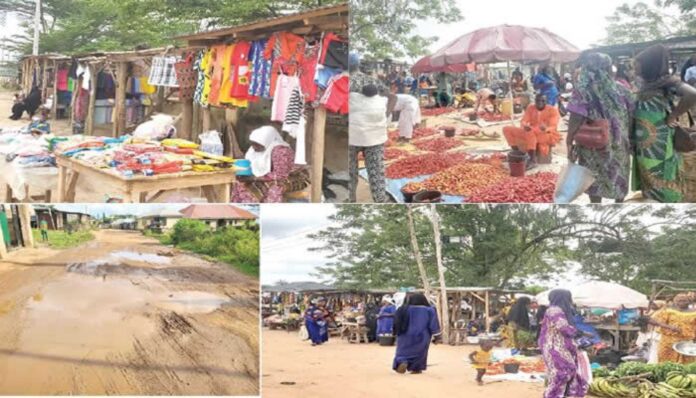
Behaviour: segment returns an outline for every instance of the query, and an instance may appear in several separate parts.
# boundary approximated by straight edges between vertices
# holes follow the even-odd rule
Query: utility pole
[[[39,35],[40,27],[41,19],[40,21],[41,7],[41,0],[35,0],[35,4],[34,27],[33,50],[33,55],[39,55]]]

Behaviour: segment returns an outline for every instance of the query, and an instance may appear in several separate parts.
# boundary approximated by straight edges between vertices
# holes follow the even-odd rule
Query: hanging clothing
[[[233,82],[232,75],[232,56],[236,48],[236,44],[229,44],[224,46],[220,66],[221,64],[221,81],[217,101],[219,104],[232,105],[233,99],[231,95]]]
[[[232,105],[240,107],[248,107],[248,101],[253,97],[249,95],[250,71],[250,67],[249,54],[251,46],[249,42],[245,41],[239,41],[236,45],[231,58],[231,80],[232,82],[230,95],[233,100]]]
[[[396,370],[400,363],[406,363],[408,371],[422,371],[427,369],[427,360],[429,347],[433,336],[440,333],[440,327],[437,315],[435,309],[429,306],[410,305],[405,309],[408,320],[405,331],[397,330],[397,346],[395,356],[393,362],[393,369]]]
[[[348,76],[344,74],[335,76],[331,79],[327,88],[320,102],[320,103],[324,105],[328,111],[343,114],[348,114],[349,110],[349,99],[350,91],[349,93],[350,80]]]
[[[249,92],[251,96],[265,98],[271,98],[270,85],[271,78],[272,56],[269,60],[264,57],[264,49],[266,48],[267,40],[263,39],[252,42],[250,52],[249,58],[251,66],[251,78],[249,88]]]
[[[152,65],[151,65],[148,83],[154,86],[174,87],[178,87],[178,83],[175,68],[175,64],[179,61],[179,57],[173,56],[158,56],[152,58]]]
[[[325,34],[322,44],[322,50],[320,59],[320,63],[325,66],[328,67],[347,71],[349,67],[348,65],[349,45],[348,41],[343,39],[331,32]]]
[[[68,76],[69,70],[67,69],[59,69],[56,74],[56,86],[57,90],[62,91],[67,91],[68,89]]]
[[[327,88],[332,78],[342,73],[341,69],[337,69],[323,66],[324,65],[318,65],[316,69],[314,80],[316,85],[323,89]]]
[[[225,65],[230,65],[225,60],[225,54],[227,46],[223,44],[213,46],[211,50],[211,58],[208,67],[210,78],[210,89],[208,97],[208,101],[210,105],[219,106],[220,104],[220,97],[222,86],[225,80],[224,72],[226,68]]]
[[[292,137],[296,139],[295,164],[302,165],[306,164],[305,153],[305,128],[306,122],[304,114],[304,97],[299,86],[293,89],[285,116],[282,130],[288,132]]]
[[[157,89],[157,87],[149,84],[148,82],[148,78],[144,77],[138,77],[140,78],[136,78],[140,93],[147,95],[151,95],[156,93]]]
[[[271,120],[276,121],[283,122],[285,119],[286,112],[288,108],[293,91],[300,86],[299,78],[297,76],[279,75],[276,83],[271,112]]]
[[[271,77],[270,91],[274,93],[279,74],[296,75],[298,67],[301,63],[304,55],[305,42],[303,38],[289,32],[282,32],[278,33],[274,33],[268,41],[264,53],[264,57],[268,60],[272,60]]]
[[[316,74],[319,56],[319,45],[306,45],[305,52],[301,65],[300,63],[299,73],[302,92],[305,97],[305,101],[310,102],[316,101],[317,93],[317,85],[315,82],[315,76]]]

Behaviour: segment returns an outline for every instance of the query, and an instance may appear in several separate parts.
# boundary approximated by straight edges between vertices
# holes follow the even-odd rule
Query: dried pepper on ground
[[[460,196],[467,196],[480,189],[496,184],[509,176],[509,173],[501,167],[483,163],[476,163],[466,162],[439,172],[424,181],[423,185],[428,189],[442,192],[444,194]]]
[[[426,151],[440,152],[444,152],[451,149],[464,145],[464,142],[456,139],[445,137],[441,137],[428,140],[420,141],[414,144],[418,149]]]
[[[473,203],[553,203],[554,199],[554,192],[558,175],[550,172],[542,172],[522,177],[508,177],[499,183],[489,187],[478,190],[466,198],[466,202]]]
[[[458,164],[470,160],[471,156],[465,153],[448,154],[446,153],[430,153],[426,154],[411,156],[397,160],[386,167],[386,177],[392,179],[408,178],[413,177],[432,174],[441,171]]]

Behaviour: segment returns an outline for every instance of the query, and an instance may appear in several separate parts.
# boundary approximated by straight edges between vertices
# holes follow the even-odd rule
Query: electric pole
[[[39,36],[40,26],[41,0],[35,0],[34,30],[33,51],[33,55],[39,55]]]

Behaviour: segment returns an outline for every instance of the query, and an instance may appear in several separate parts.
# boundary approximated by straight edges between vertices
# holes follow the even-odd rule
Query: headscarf
[[[529,314],[528,307],[531,302],[530,298],[524,296],[519,298],[511,308],[506,318],[507,322],[515,322],[520,329],[529,330],[531,327],[529,319]]]
[[[612,61],[608,55],[602,53],[594,52],[585,55],[580,64],[581,70],[568,107],[569,111],[593,120],[602,119],[613,119],[629,122],[631,110],[627,106],[626,96],[630,95],[629,91],[617,83],[610,73]],[[620,142],[621,129],[611,128],[613,142]]]
[[[643,84],[641,88],[641,95],[649,91],[653,91],[657,89],[662,89],[676,85],[679,81],[678,77],[670,75],[669,68],[669,49],[661,44],[657,44],[647,48],[637,55],[634,61],[640,65],[640,75],[643,80]]]
[[[575,311],[573,307],[572,295],[570,291],[563,289],[554,289],[549,294],[549,307],[554,306],[559,307],[564,313],[569,324],[575,327],[575,318],[574,320]]]
[[[408,306],[431,306],[424,294],[420,293],[414,293],[408,295],[404,301],[403,305],[397,309],[394,318],[394,330],[397,335],[401,335],[407,332],[409,324],[409,319]]]
[[[255,151],[253,147],[249,149],[244,157],[251,162],[251,169],[254,176],[260,177],[264,176],[270,172],[272,168],[272,152],[275,147],[280,146],[290,146],[282,138],[276,129],[272,126],[264,126],[252,131],[249,138],[251,142],[258,143],[266,148],[260,152]]]

